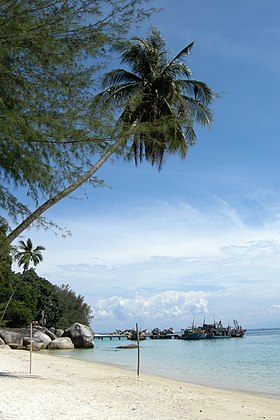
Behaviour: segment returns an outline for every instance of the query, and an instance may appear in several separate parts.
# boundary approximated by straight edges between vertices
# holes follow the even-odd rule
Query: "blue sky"
[[[280,28],[279,24],[280,4],[278,0],[237,0],[233,2],[221,0],[160,0],[151,3],[164,9],[131,35],[147,35],[148,28],[153,25],[159,28],[169,47],[175,54],[193,40],[197,42],[187,61],[196,79],[205,81],[220,96],[213,105],[214,121],[212,128],[197,128],[198,143],[190,149],[185,162],[176,157],[169,158],[160,174],[145,164],[135,169],[133,163],[109,162],[100,170],[99,175],[109,187],[100,189],[81,188],[75,195],[76,200],[68,198],[47,212],[46,216],[72,232],[72,236],[64,239],[51,233],[33,229],[26,231],[22,239],[30,237],[35,244],[45,245],[44,261],[36,271],[54,284],[68,284],[78,294],[82,294],[94,310],[93,328],[98,332],[133,327],[137,321],[142,328],[165,327],[182,328],[192,323],[193,317],[198,324],[205,318],[210,323],[214,318],[230,324],[235,317],[247,328],[266,327],[279,327],[280,315],[280,242],[279,145]]]

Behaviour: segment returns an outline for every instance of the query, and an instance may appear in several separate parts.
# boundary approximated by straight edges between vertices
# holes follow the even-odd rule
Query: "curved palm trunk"
[[[117,149],[119,147],[123,140],[119,140],[119,141],[109,148],[105,154],[84,174],[80,177],[72,184],[44,203],[34,211],[20,224],[8,235],[6,239],[6,243],[10,244],[28,227],[44,213],[44,212],[74,191],[91,177],[107,160]]]

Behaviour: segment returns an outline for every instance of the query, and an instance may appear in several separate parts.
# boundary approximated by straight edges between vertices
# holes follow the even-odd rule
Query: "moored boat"
[[[196,340],[205,339],[206,337],[206,333],[203,329],[202,327],[196,327],[192,326],[191,328],[187,328],[183,330],[182,329],[182,334],[177,336],[179,339],[188,340]]]
[[[213,324],[203,324],[203,329],[206,333],[206,338],[209,339],[224,339],[231,338],[231,333],[230,335],[231,328],[230,326],[226,327],[223,326],[221,321],[219,321],[219,323],[214,322]]]
[[[209,339],[225,339],[233,337],[243,337],[246,331],[246,330],[241,327],[236,320],[233,320],[234,326],[235,327],[230,326],[226,327],[223,326],[221,321],[219,321],[219,323],[214,322],[213,324],[206,324],[204,323],[202,328],[206,333],[206,338]]]
[[[231,337],[241,337],[241,338],[245,335],[246,329],[243,329],[241,325],[239,325],[238,321],[234,319],[233,321],[234,325],[234,326],[231,330]]]

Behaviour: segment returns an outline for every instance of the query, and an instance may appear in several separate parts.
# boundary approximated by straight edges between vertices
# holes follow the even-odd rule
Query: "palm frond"
[[[186,55],[190,55],[189,54],[195,43],[193,42],[191,42],[191,43],[182,49],[171,61],[167,64],[165,69],[164,70],[164,71],[168,71],[168,69],[176,63],[181,58]]]
[[[132,96],[136,94],[136,93],[139,88],[138,84],[128,84],[124,85],[118,85],[112,86],[108,88],[96,95],[95,100],[100,103],[105,103],[107,102],[119,104],[123,103],[123,101],[128,99]]]
[[[19,243],[18,248],[21,249],[25,250],[26,249],[26,245],[24,241],[20,240]]]
[[[123,53],[121,58],[121,62],[126,64],[130,66],[132,70],[135,74],[140,76],[146,73],[152,73],[151,64],[148,59],[148,55],[146,50],[139,44],[133,44],[131,43],[128,49]]]
[[[26,242],[26,246],[30,251],[33,247],[33,246],[32,242],[30,238],[28,238]]]
[[[107,73],[102,80],[102,86],[105,88],[110,87],[116,84],[132,84],[141,83],[141,78],[133,73],[127,71],[123,69],[116,69],[112,71]]]
[[[45,250],[45,247],[40,245],[38,245],[33,251],[34,253],[41,252],[43,250]]]
[[[181,87],[183,94],[184,92],[187,94],[191,96],[195,99],[204,103],[205,104],[210,105],[214,99],[216,97],[215,96],[214,92],[210,89],[206,83],[195,80],[188,79],[190,80],[180,80],[176,81],[176,84]]]
[[[206,125],[210,126],[210,125],[213,120],[213,115],[211,111],[206,107],[200,103],[197,106],[196,113],[195,117],[197,122],[198,122],[202,125]]]
[[[133,41],[140,45],[146,49],[150,48],[150,44],[149,41],[139,37],[133,37],[132,36],[131,41]],[[130,43],[130,45],[134,45],[134,43]],[[125,52],[126,52],[126,50],[122,51]]]
[[[178,105],[177,111],[179,116],[182,121],[185,120],[186,124],[192,124],[196,122],[202,125],[208,125],[210,126],[212,122],[213,116],[209,108],[199,101],[187,96],[182,95],[180,99],[180,103]]]
[[[181,76],[184,77],[190,78],[192,73],[189,67],[184,63],[180,63],[174,62],[174,63],[167,67],[164,71],[164,73],[166,73],[170,75],[171,77],[176,78]]]
[[[170,63],[171,64],[177,61],[185,56],[190,54],[191,51],[195,44],[195,42],[193,41],[181,50],[173,59]]]
[[[185,133],[185,137],[188,145],[192,146],[193,145],[197,142],[197,137],[194,129],[192,125],[187,127],[186,126]]]

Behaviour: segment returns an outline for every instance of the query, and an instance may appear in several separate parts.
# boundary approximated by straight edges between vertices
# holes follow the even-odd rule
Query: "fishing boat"
[[[203,329],[203,327],[198,327],[194,325],[194,323],[193,321],[192,327],[188,328],[182,330],[182,334],[177,336],[179,339],[188,340],[198,340],[205,339],[207,334],[206,333]]]
[[[196,329],[185,329],[182,334],[179,338],[185,340],[196,340],[205,339],[206,337],[206,332],[205,334],[202,330]]]
[[[233,320],[234,326],[234,327],[229,326],[225,327],[223,326],[221,321],[219,321],[219,323],[214,322],[213,324],[203,324],[203,331],[206,332],[206,338],[209,339],[227,339],[233,337],[243,337],[246,331],[246,330],[241,327],[236,320]]]
[[[234,319],[233,320],[234,326],[231,330],[231,337],[243,337],[246,331],[246,329],[243,329],[241,325],[239,325],[238,321]]]
[[[203,324],[203,330],[206,334],[206,338],[209,339],[224,339],[231,338],[231,334],[230,333],[231,329],[230,326],[226,327],[225,328],[220,320],[219,323],[214,322],[213,324]]]

